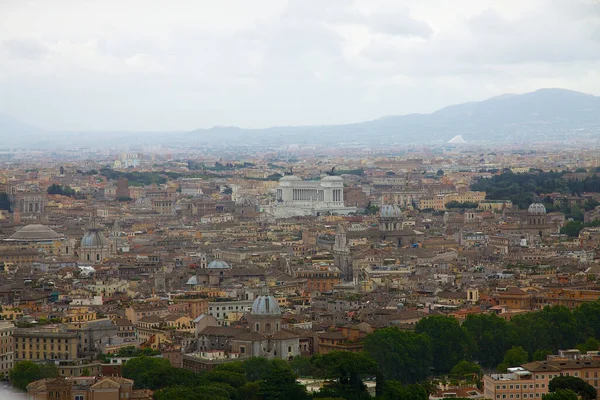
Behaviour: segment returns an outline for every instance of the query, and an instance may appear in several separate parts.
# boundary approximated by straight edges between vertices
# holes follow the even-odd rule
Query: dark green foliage
[[[463,360],[453,367],[450,374],[456,377],[465,378],[470,379],[474,377],[476,378],[480,377],[482,372],[481,368],[478,364],[470,362]]]
[[[401,382],[397,381],[387,381],[385,384],[384,394],[381,397],[382,400],[427,400],[428,396],[427,392],[424,387],[418,384],[414,384],[403,386]]]
[[[371,356],[376,362],[385,379],[393,379],[408,383],[414,383],[425,379],[429,373],[429,369],[433,361],[433,346],[429,336],[409,331],[403,331],[395,327],[391,327],[377,330],[366,337],[364,346],[365,352]]]
[[[535,351],[532,357],[532,361],[544,361],[546,360],[548,355],[552,354],[553,353],[549,350],[540,349]]]
[[[589,351],[598,351],[600,348],[600,342],[596,339],[592,337],[590,337],[586,342],[577,346],[577,350],[578,348],[582,353],[586,353]]]
[[[560,232],[561,234],[565,234],[570,237],[578,237],[579,233],[584,227],[584,223],[580,221],[568,221],[562,228],[561,226]]]
[[[415,332],[420,333],[424,333],[430,337],[433,347],[433,368],[438,372],[449,372],[453,366],[470,355],[472,348],[472,342],[466,331],[460,325],[457,319],[450,317],[438,315],[419,320],[415,328]]]
[[[284,360],[278,360],[271,361],[272,367],[265,377],[260,383],[257,394],[259,399],[270,400],[284,399],[289,400],[302,400],[310,398],[303,386],[296,382],[296,377],[291,369]]]
[[[58,377],[58,370],[54,364],[39,364],[29,361],[22,361],[16,363],[13,368],[9,372],[9,378],[13,386],[21,390],[25,391],[28,384],[37,380],[47,378]]]
[[[178,178],[183,175],[178,173],[163,171],[141,172],[137,171],[129,172],[125,172],[115,171],[108,167],[100,169],[99,173],[106,178],[110,180],[117,180],[120,178],[126,178],[130,186],[145,186],[154,184],[161,185],[165,183],[169,180],[173,180]]]
[[[553,307],[546,307],[540,311],[522,314],[516,316],[511,320],[510,324],[513,331],[511,337],[513,346],[521,346],[531,355],[540,349],[550,349],[554,351],[566,348],[573,348],[579,341],[579,332],[576,319],[573,313],[565,307],[561,306],[555,306]]]
[[[53,195],[61,195],[69,197],[80,198],[85,198],[85,197],[82,193],[77,192],[69,186],[62,186],[57,184],[53,184],[48,187],[47,192],[48,194]]]
[[[579,400],[579,399],[576,393],[571,390],[567,389],[561,389],[554,392],[550,392],[552,393],[545,394],[542,396],[542,400]]]
[[[163,388],[154,393],[154,400],[171,400],[175,399],[180,400],[228,400],[229,396],[222,396],[222,393],[215,393],[207,388],[203,388],[176,386]]]
[[[494,200],[510,200],[521,209],[526,209],[531,203],[534,194],[559,192],[560,193],[577,195],[586,192],[592,192],[596,193],[600,192],[600,177],[597,175],[590,176],[580,181],[576,180],[569,180],[564,178],[565,172],[547,172],[536,170],[528,173],[516,174],[509,171],[506,171],[489,179],[481,179],[470,186],[473,191],[486,191],[486,198]],[[587,206],[592,207],[593,203]]]
[[[478,207],[478,203],[474,202],[459,202],[454,200],[445,204],[445,207],[449,209],[456,209],[454,208],[461,209],[474,209]]]
[[[566,389],[571,390],[574,392],[584,400],[593,400],[597,398],[597,393],[595,388],[586,382],[582,379],[578,377],[570,376],[560,376],[552,379],[549,383],[548,388],[550,392],[555,392]]]
[[[296,356],[295,358],[290,361],[290,366],[296,375],[300,376],[313,376],[318,373],[316,368],[309,357],[300,356]]]
[[[380,209],[378,206],[373,205],[369,202],[365,208],[364,213],[366,215],[374,215],[378,213]]]
[[[373,376],[379,371],[376,362],[368,355],[364,353],[357,353],[338,351],[333,352],[320,356],[313,357],[316,366],[321,370],[324,377],[330,379],[332,382],[321,390],[318,397],[342,397],[349,400],[368,399],[370,396],[362,380],[366,376]]]
[[[136,388],[154,390],[165,387],[172,377],[171,373],[176,373],[171,366],[168,360],[160,358],[141,356],[127,361],[122,367],[122,373],[123,377],[134,380]]]
[[[494,314],[479,314],[468,316],[462,326],[468,333],[473,340],[475,360],[485,367],[494,367],[501,362],[509,345],[509,328],[507,322]]]
[[[504,358],[502,363],[498,365],[497,372],[505,372],[508,368],[512,367],[516,367],[526,363],[529,361],[529,354],[523,348],[519,346],[520,347],[513,347],[507,351]]]

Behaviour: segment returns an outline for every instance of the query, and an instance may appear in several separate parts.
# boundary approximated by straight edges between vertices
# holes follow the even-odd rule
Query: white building
[[[338,176],[327,176],[318,181],[304,181],[299,177],[292,175],[288,175],[283,177],[279,180],[279,184],[276,190],[276,202],[267,212],[278,218],[284,218],[296,216],[321,215],[328,213],[346,215],[352,212],[356,212],[356,207],[346,207],[344,204],[344,182],[342,178]]]

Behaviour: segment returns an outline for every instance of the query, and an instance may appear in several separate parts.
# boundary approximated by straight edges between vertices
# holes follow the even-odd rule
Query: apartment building
[[[218,325],[225,326],[229,326],[233,322],[237,321],[230,317],[235,313],[239,313],[248,312],[252,309],[253,301],[218,301],[214,302],[208,302],[208,314],[216,318]]]
[[[597,389],[600,388],[600,355],[596,352],[590,352],[582,355],[578,350],[561,350],[558,355],[549,355],[546,361],[538,361],[525,364],[519,367],[509,368],[507,373],[485,375],[483,380],[484,386],[484,398],[495,400],[507,400],[540,399],[543,395],[548,393],[548,385],[553,378],[560,376],[570,376],[579,377]]]
[[[0,375],[7,379],[9,370],[13,367],[14,363],[14,350],[13,339],[12,335],[15,329],[14,325],[10,322],[4,321],[0,321]]]

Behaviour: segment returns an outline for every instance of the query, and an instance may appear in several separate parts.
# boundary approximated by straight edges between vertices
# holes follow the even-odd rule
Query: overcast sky
[[[47,129],[184,130],[222,125],[249,127],[343,123],[377,118],[384,115],[429,112],[449,104],[482,99],[508,92],[525,92],[544,87],[561,87],[600,95],[600,1],[594,0],[162,0],[0,0],[0,112]]]

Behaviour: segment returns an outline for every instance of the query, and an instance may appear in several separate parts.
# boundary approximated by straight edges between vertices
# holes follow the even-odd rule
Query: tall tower
[[[351,282],[353,279],[353,271],[351,262],[350,257],[350,250],[347,244],[346,232],[343,226],[339,225],[335,237],[335,243],[333,248],[334,262],[335,266],[340,269],[342,275],[342,279],[346,282]]]

